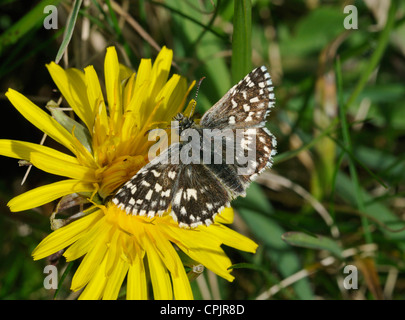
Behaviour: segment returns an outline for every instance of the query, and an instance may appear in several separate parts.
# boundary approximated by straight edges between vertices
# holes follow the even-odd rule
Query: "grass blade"
[[[319,236],[314,237],[305,233],[299,232],[287,232],[282,235],[282,239],[289,244],[295,246],[308,248],[322,250],[326,250],[330,252],[339,258],[342,258],[342,249],[337,243],[337,242],[327,237]]]
[[[56,299],[60,289],[62,287],[61,285],[64,281],[66,277],[69,273],[72,268],[74,261],[70,261],[72,262],[69,262],[64,272],[61,277],[61,278],[58,283],[58,287],[55,292],[53,299]]]
[[[251,61],[251,54],[252,50],[251,43],[251,0],[235,0],[234,5],[233,37],[232,44],[232,83],[236,83],[252,70]]]
[[[79,11],[80,8],[82,3],[82,0],[75,0],[72,11],[69,15],[66,28],[64,34],[63,40],[55,59],[55,63],[59,63],[60,60],[67,49],[69,43],[73,34],[74,29]]]

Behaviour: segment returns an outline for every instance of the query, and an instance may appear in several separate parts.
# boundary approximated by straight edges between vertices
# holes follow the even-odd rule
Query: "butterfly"
[[[181,113],[175,116],[172,123],[180,137],[184,136],[191,130],[205,148],[197,154],[198,163],[180,160],[181,156],[190,152],[189,144],[187,139],[172,144],[138,171],[133,177],[118,190],[112,200],[119,208],[130,214],[151,217],[160,216],[171,208],[170,214],[180,227],[196,227],[203,224],[207,226],[214,222],[214,217],[225,208],[230,206],[230,201],[239,196],[245,196],[247,187],[263,170],[272,166],[272,159],[276,152],[276,139],[265,126],[267,117],[275,102],[274,90],[271,78],[264,65],[253,70],[234,86],[213,106],[203,115],[199,123]],[[213,131],[217,133],[228,132],[239,132],[239,139],[228,135],[222,135],[219,146],[212,143],[215,137],[204,134]],[[253,150],[253,157],[246,157]]]

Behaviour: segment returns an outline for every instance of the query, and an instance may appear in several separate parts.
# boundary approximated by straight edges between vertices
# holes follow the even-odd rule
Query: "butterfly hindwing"
[[[276,153],[276,145],[277,145],[275,137],[265,128],[250,128],[245,131],[243,138],[240,142],[242,146],[238,149],[242,154],[236,154],[235,161],[241,181],[247,186],[252,181],[254,181],[263,170],[272,166],[272,161],[273,157]],[[254,157],[249,157],[248,151],[245,150],[250,146],[250,142],[254,147]],[[240,162],[239,157],[245,160]]]
[[[181,168],[179,183],[173,197],[172,204],[172,209],[171,213],[174,219],[178,222],[180,226],[189,226],[193,227],[202,224],[208,225],[213,222],[215,215],[226,207],[230,207],[230,196],[228,192],[210,170],[205,165],[195,164],[189,164]]]
[[[272,163],[272,158],[276,153],[275,147],[276,145],[276,140],[272,134],[265,128],[254,128],[237,129],[232,131],[238,131],[233,135],[225,135],[220,144],[211,150],[211,160],[209,164],[204,163],[210,170],[222,183],[231,193],[234,197],[241,196],[245,196],[245,190],[250,183],[267,167],[271,167]],[[221,160],[219,163],[215,158],[221,151]],[[210,144],[214,145],[216,143],[212,140]],[[228,155],[231,151],[231,157]]]

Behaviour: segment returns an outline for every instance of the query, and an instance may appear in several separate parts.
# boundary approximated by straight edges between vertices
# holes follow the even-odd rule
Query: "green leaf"
[[[55,59],[55,63],[59,63],[60,60],[67,49],[69,43],[73,34],[74,29],[76,22],[79,10],[81,6],[82,2],[82,0],[75,0],[72,11],[70,13],[67,21],[67,25],[64,34],[63,40]]]
[[[229,267],[228,269],[249,269],[263,272],[267,272],[269,271],[262,266],[250,263],[238,263]]]
[[[232,44],[232,82],[236,83],[252,70],[251,57],[252,50],[251,39],[251,10],[251,0],[235,0],[234,3],[233,35]]]
[[[70,117],[65,114],[57,105],[54,101],[49,101],[47,107],[57,122],[58,122],[67,130],[74,133],[74,135],[87,150],[92,153],[92,142],[91,136],[87,128]]]
[[[327,237],[321,236],[312,236],[308,234],[301,232],[287,232],[282,235],[282,240],[291,245],[301,247],[322,250],[326,250],[330,252],[336,256],[342,259],[342,249],[336,241]]]

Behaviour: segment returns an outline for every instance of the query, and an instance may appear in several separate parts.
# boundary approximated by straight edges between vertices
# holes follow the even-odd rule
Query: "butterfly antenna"
[[[196,90],[195,98],[194,99],[194,103],[192,108],[190,112],[190,117],[192,117],[194,113],[197,101],[197,97],[199,92],[199,88],[200,88],[202,81],[206,78],[205,76],[201,78],[198,83]]]

